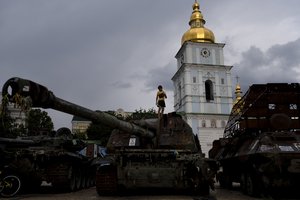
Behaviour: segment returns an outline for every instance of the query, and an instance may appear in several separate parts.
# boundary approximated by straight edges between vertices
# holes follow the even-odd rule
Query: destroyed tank
[[[190,126],[183,120],[181,116],[175,113],[164,114],[162,118],[145,119],[129,122],[121,120],[109,114],[99,111],[93,111],[84,107],[66,101],[57,97],[45,87],[34,82],[18,78],[11,78],[5,84],[3,88],[3,93],[8,94],[8,98],[13,101],[13,97],[17,94],[23,97],[23,100],[33,107],[51,108],[66,113],[81,117],[95,122],[104,124],[114,128],[108,141],[105,154],[103,158],[97,160],[96,188],[99,195],[113,195],[120,191],[140,188],[188,190],[196,194],[207,195],[214,184],[214,178],[216,170],[216,165],[214,161],[203,156],[197,136],[194,135]]]
[[[298,184],[300,176],[300,89],[299,83],[286,84],[288,83],[270,83],[266,84],[256,84],[252,85],[242,98],[234,105],[224,132],[224,137],[214,141],[212,149],[209,152],[209,157],[217,160],[221,169],[217,176],[221,186],[227,188],[231,188],[233,182],[240,183],[242,191],[251,196],[259,196],[265,193],[269,194],[273,194],[279,191],[289,189],[293,190]]]
[[[73,191],[94,186],[95,180],[96,167],[93,163],[94,158],[80,153],[87,145],[81,140],[73,136],[68,128],[61,128],[56,131],[35,133],[34,134],[30,133],[26,136],[20,136],[16,138],[10,138],[0,137],[0,144],[1,166],[5,166],[9,170],[14,171],[21,181],[21,190],[24,192],[37,191],[43,181],[51,183],[54,188],[65,191]]]

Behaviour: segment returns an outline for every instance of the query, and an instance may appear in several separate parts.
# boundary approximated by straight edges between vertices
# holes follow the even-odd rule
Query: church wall
[[[203,154],[204,152],[207,156],[209,150],[212,148],[212,141],[213,141],[222,137],[223,137],[224,128],[227,122],[227,116],[217,117],[213,115],[207,115],[196,114],[192,115],[187,115],[187,121],[193,129],[193,133],[198,136],[200,143]]]
[[[223,130],[221,129],[215,129],[211,130],[207,129],[201,129],[203,130],[199,131],[198,136],[200,142],[201,148],[203,153],[205,153],[205,156],[208,157],[208,153],[209,151],[212,147],[212,143],[213,141],[218,139],[222,137],[223,137]]]
[[[192,113],[200,113],[201,112],[200,103],[200,98],[198,97],[194,97],[196,96],[192,97]]]

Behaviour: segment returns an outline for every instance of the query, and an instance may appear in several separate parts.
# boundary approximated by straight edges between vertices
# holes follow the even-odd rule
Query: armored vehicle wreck
[[[213,142],[213,147],[209,153],[210,158],[216,159],[220,165],[222,170],[217,176],[221,186],[228,188],[232,187],[232,182],[237,182],[241,184],[242,191],[247,194],[253,196],[259,195],[263,193],[271,193],[280,188],[295,187],[300,177],[300,85],[297,83],[290,84],[280,83],[270,83],[268,84],[258,84],[252,85],[242,98],[233,107],[230,117],[224,132],[224,137]]]
[[[158,118],[128,122],[120,120],[113,116],[103,112],[96,112],[78,105],[71,103],[57,97],[45,87],[31,81],[18,78],[12,78],[7,81],[3,87],[3,94],[7,94],[10,100],[13,101],[13,96],[17,94],[34,107],[50,108],[67,113],[85,118],[95,122],[103,123],[115,129],[110,136],[107,146],[107,154],[97,162],[96,188],[99,195],[109,195],[114,194],[123,188],[127,189],[146,188],[163,188],[189,190],[194,193],[199,194],[208,194],[210,189],[213,185],[216,168],[214,161],[203,157],[198,139],[193,133],[191,127],[178,114],[174,113],[165,114],[162,118]]]
[[[43,181],[50,183],[58,190],[63,191],[73,191],[89,187],[94,186],[95,181],[96,167],[93,163],[94,158],[83,155],[79,152],[87,146],[83,141],[73,136],[68,128],[61,128],[50,133],[46,132],[37,135],[25,136],[14,138],[10,138],[0,137],[0,147],[1,165],[6,167],[20,177],[21,183],[21,189],[23,192],[32,191],[37,191]]]

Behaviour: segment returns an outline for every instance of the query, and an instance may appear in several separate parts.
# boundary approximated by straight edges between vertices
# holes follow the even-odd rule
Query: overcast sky
[[[146,109],[155,108],[155,97],[158,84],[162,84],[166,90],[168,96],[166,112],[173,112],[173,84],[171,80],[176,71],[176,61],[174,57],[181,46],[181,37],[189,28],[188,22],[192,12],[192,5],[195,0],[83,0],[0,0],[0,87],[9,79],[15,76],[32,80],[46,86],[58,97],[84,106],[94,110],[114,110],[121,108],[127,111],[133,111],[140,108]],[[237,83],[234,76],[240,76],[239,81],[244,91],[253,83],[279,82],[300,82],[300,0],[198,0],[200,8],[206,22],[205,26],[214,32],[217,43],[225,43],[224,52],[225,64],[234,66],[232,70],[233,84]],[[47,110],[55,124],[56,129],[63,126],[71,127],[71,116],[58,112]]]

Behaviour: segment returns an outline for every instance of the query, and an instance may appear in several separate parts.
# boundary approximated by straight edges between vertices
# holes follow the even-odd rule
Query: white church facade
[[[184,118],[192,128],[194,133],[198,135],[203,153],[207,155],[212,146],[212,141],[223,136],[223,132],[233,105],[231,66],[224,65],[223,49],[225,44],[219,43],[215,43],[215,38],[213,32],[204,27],[205,21],[200,10],[199,3],[196,1],[193,5],[193,11],[189,22],[190,28],[182,37],[181,47],[175,57],[177,60],[177,70],[172,79],[174,87],[174,111],[181,113]]]

